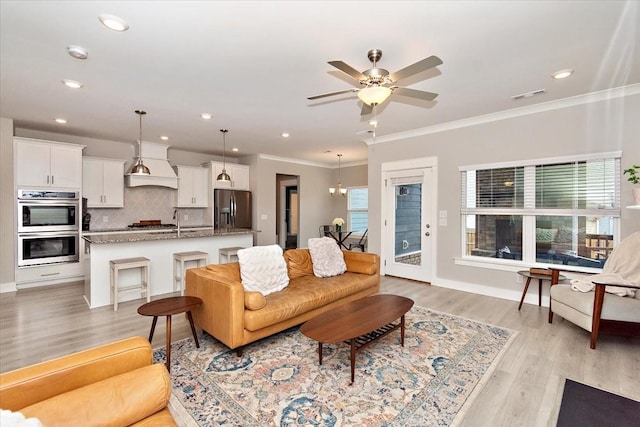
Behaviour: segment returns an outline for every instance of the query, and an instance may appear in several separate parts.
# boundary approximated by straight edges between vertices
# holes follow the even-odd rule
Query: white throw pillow
[[[347,269],[343,253],[340,249],[335,240],[329,237],[323,237],[319,238],[309,238],[308,243],[313,266],[314,275],[318,277],[329,277],[339,275],[345,273]]]
[[[4,410],[0,410],[0,425],[3,427],[43,427],[42,423],[36,418],[25,418],[23,414],[19,412],[13,412],[9,410]]]
[[[239,250],[237,254],[239,259],[241,278],[243,286],[246,291],[250,291],[259,292],[265,296],[271,293],[279,291],[283,289],[289,284],[289,280],[286,263],[283,256],[283,252],[281,247],[277,245],[270,245],[268,246],[257,246]]]

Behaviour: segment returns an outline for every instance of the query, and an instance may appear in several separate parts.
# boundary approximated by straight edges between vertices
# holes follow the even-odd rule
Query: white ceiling
[[[222,154],[221,128],[228,128],[227,148],[238,147],[237,156],[260,153],[329,164],[337,163],[336,153],[343,153],[343,165],[367,159],[368,117],[360,117],[361,103],[353,93],[309,102],[309,96],[351,88],[355,82],[326,62],[339,59],[359,70],[371,68],[366,52],[374,47],[384,51],[379,66],[393,72],[429,56],[438,55],[444,64],[401,82],[403,86],[439,93],[435,102],[410,101],[394,95],[379,110],[378,138],[447,122],[613,88],[640,82],[640,3],[636,1],[420,1],[410,2],[356,1],[257,1],[175,1],[1,1],[0,115],[13,119],[16,127],[134,143],[138,136],[138,119],[133,110],[144,109],[143,140],[160,142],[160,135],[168,135],[171,147],[211,154]],[[108,30],[98,22],[98,14],[114,14],[129,22],[130,30],[120,33]],[[89,51],[88,60],[77,60],[67,55],[67,45],[80,45]],[[548,93],[515,102],[511,96],[544,88]],[[567,67],[576,71],[568,80],[553,80],[549,75]],[[60,82],[64,79],[79,80],[86,85],[80,90],[69,89]],[[204,111],[214,115],[208,122],[199,117]],[[62,126],[53,121],[57,116],[69,120]],[[280,136],[283,130],[292,134],[287,140]]]

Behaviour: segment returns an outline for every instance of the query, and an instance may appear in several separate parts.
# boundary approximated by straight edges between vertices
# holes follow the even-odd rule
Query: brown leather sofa
[[[312,260],[308,249],[295,249],[284,252],[290,281],[288,286],[282,290],[265,296],[257,292],[245,292],[241,280],[239,263],[215,264],[187,270],[186,277],[186,295],[202,298],[203,304],[192,312],[195,324],[232,349],[240,349],[247,344],[300,324],[342,303],[359,299],[378,292],[380,284],[380,263],[378,254],[343,251],[347,272],[337,276],[322,278],[314,276]]]
[[[149,342],[140,336],[127,339],[12,371],[0,374],[0,407],[16,412],[20,412],[27,418],[36,417],[45,427],[68,426],[177,426],[167,407],[171,392],[170,378],[164,364],[152,364],[152,351]]]

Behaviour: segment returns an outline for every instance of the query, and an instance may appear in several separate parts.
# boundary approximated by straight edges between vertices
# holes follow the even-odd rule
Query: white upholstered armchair
[[[558,284],[559,270],[552,268],[549,314],[549,323],[552,323],[554,313],[584,329],[591,332],[591,348],[595,349],[598,336],[600,331],[618,334],[640,336],[640,232],[636,232],[626,238],[613,250],[604,267],[602,273],[571,281],[571,284]]]

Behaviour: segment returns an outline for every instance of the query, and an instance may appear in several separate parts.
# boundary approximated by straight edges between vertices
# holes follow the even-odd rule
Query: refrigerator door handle
[[[231,209],[232,213],[231,220],[231,227],[234,228],[235,228],[235,222],[237,211],[236,197],[235,194],[233,194],[231,200]]]

